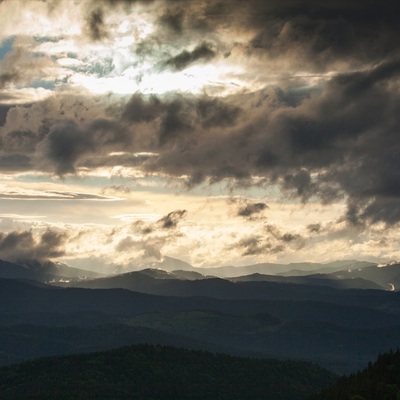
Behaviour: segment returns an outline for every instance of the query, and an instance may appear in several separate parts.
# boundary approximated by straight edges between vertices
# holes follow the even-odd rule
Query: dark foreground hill
[[[0,368],[0,391],[2,399],[75,399],[139,399],[143,400],[158,399],[205,399],[209,400],[218,399],[272,399],[276,400],[285,399],[299,400],[304,399],[333,383],[337,376],[312,364],[292,361],[261,360],[233,357],[203,352],[184,350],[168,347],[142,345],[122,348],[107,352],[53,358],[41,359],[14,366]]]
[[[340,379],[333,387],[327,390],[323,391],[320,395],[313,397],[313,400],[375,400],[379,399],[388,400],[398,400],[400,397],[400,350],[380,355],[375,363],[369,363],[367,368],[360,372]]]

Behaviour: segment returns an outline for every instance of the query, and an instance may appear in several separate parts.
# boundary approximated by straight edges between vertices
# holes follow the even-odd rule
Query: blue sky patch
[[[15,39],[15,37],[13,36],[11,36],[1,42],[0,49],[0,60],[4,58],[6,54],[10,52],[12,50]]]

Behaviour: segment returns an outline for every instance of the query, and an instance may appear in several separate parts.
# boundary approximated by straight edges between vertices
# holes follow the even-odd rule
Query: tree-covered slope
[[[222,280],[210,280],[196,281],[205,285],[205,294],[226,286],[234,298],[221,298],[182,296],[157,296],[120,289],[59,288],[32,281],[22,280],[0,279],[0,363],[4,364],[44,356],[100,351],[121,346],[149,342],[137,340],[138,328],[152,329],[158,339],[149,343],[200,349],[195,343],[204,343],[202,350],[216,350],[236,355],[299,359],[312,361],[340,374],[353,372],[363,367],[366,363],[375,359],[380,352],[399,346],[400,328],[400,293],[375,290],[336,290],[329,288],[261,282],[234,283]],[[168,334],[175,338],[173,342],[161,340]],[[115,335],[109,333],[108,324],[113,324]],[[186,337],[185,346],[179,344],[181,337]],[[27,329],[27,324],[40,326]],[[94,332],[88,336],[87,330]]]
[[[313,397],[313,400],[376,400],[380,399],[385,400],[396,400],[400,399],[400,350],[380,355],[377,359],[375,363],[369,363],[367,368],[360,372],[340,379],[332,388],[323,391],[320,395]]]
[[[336,379],[335,375],[314,365],[304,362],[249,359],[196,351],[191,351],[168,347],[142,345],[122,348],[107,352],[42,359],[8,367],[0,367],[0,391],[2,399],[75,399],[138,399],[142,400],[159,399],[208,399],[248,399],[287,399],[296,400],[305,399],[330,384]]]

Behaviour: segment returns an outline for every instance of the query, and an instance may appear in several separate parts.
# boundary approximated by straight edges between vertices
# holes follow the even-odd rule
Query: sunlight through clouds
[[[292,2],[239,2],[232,0],[173,2],[166,1],[90,0],[29,1],[5,0],[0,3],[0,225],[43,230],[53,228],[75,231],[62,254],[68,262],[102,256],[104,266],[127,268],[137,259],[175,257],[199,266],[236,265],[261,262],[326,261],[338,258],[356,258],[383,261],[398,257],[398,227],[400,223],[398,160],[398,81],[400,66],[396,44],[400,34],[398,24],[393,22],[393,10],[384,2],[378,8],[368,2],[366,15],[378,15],[368,20],[354,12],[356,3],[313,2],[313,7],[303,0],[294,8]]]

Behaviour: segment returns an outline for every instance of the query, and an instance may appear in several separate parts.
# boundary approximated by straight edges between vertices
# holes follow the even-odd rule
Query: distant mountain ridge
[[[231,281],[238,282],[265,281],[270,282],[291,283],[309,285],[325,286],[340,289],[371,289],[384,290],[384,287],[372,281],[359,277],[342,278],[332,274],[328,275],[321,274],[303,275],[296,276],[268,275],[260,274],[256,273],[251,275],[237,277],[235,278],[230,278]]]
[[[353,272],[349,270],[341,271],[331,274],[315,274],[291,276],[273,275],[268,275],[257,273],[237,277],[221,278],[205,275],[191,271],[174,271],[168,272],[157,269],[148,269],[94,279],[89,279],[69,282],[64,285],[68,286],[106,289],[115,288],[122,288],[150,294],[162,295],[195,296],[207,296],[221,298],[234,298],[238,296],[254,296],[258,293],[262,296],[269,295],[262,292],[262,286],[268,283],[294,285],[293,292],[302,290],[308,287],[314,287],[311,293],[318,287],[326,287],[338,289],[395,290],[398,281],[396,277],[400,278],[400,265],[392,265],[382,269],[375,265],[357,269]],[[279,297],[279,293],[272,292]]]
[[[368,262],[352,260],[345,260],[341,261],[336,261],[324,264],[320,263],[305,262],[301,263],[280,264],[274,263],[262,263],[251,265],[235,267],[236,266],[227,266],[212,268],[202,268],[201,271],[206,274],[222,277],[235,277],[257,273],[269,275],[291,275],[317,273],[322,273],[339,271],[345,269],[363,268],[367,266],[372,266],[377,264]]]
[[[111,274],[106,275],[89,270],[71,267],[66,264],[58,262],[30,260],[20,264],[3,260],[0,260],[0,278],[21,279],[31,279],[43,282],[57,282],[68,281],[72,279],[77,280],[116,276],[137,272],[144,274],[154,275],[159,271],[157,279],[172,279],[195,280],[209,277],[230,278],[235,278],[257,274],[267,275],[298,276],[321,274],[327,275],[344,270],[354,272],[347,278],[352,279],[356,277],[363,278],[360,274],[356,275],[356,271],[375,266],[376,264],[351,260],[339,261],[326,264],[314,263],[298,263],[286,264],[263,263],[238,267],[234,266],[226,266],[211,268],[197,268],[184,261],[169,257],[165,257],[160,262],[148,262],[137,264],[134,271],[126,271],[122,268]],[[167,273],[173,274],[168,277]]]
[[[257,273],[269,275],[291,275],[315,273],[323,273],[334,272],[346,269],[357,269],[378,264],[372,262],[352,260],[344,260],[325,263],[306,262],[285,264],[275,263],[261,263],[242,266],[199,267],[195,267],[188,263],[172,257],[165,256],[161,261],[149,262],[139,262],[135,264],[135,270],[127,271],[122,268],[118,269],[116,274],[120,274],[148,269],[160,269],[169,272],[180,270],[197,272],[203,275],[213,276],[225,278],[230,277],[235,277]]]
[[[97,278],[104,275],[99,273],[71,267],[62,263],[57,263],[49,261],[43,262],[32,260],[23,264],[18,264],[3,260],[0,260],[0,278],[19,279],[30,279],[42,282],[58,281],[67,280],[73,278]]]

